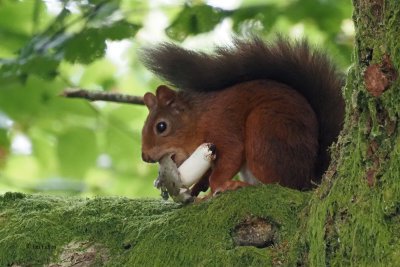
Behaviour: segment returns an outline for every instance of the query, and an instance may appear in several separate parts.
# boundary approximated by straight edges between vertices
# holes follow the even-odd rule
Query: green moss
[[[277,185],[259,186],[225,193],[206,201],[185,206],[156,199],[101,198],[87,199],[54,197],[34,195],[21,195],[17,193],[8,193],[0,198],[0,225],[0,266],[14,263],[39,265],[56,261],[64,246],[71,242],[89,240],[91,244],[98,244],[107,249],[112,257],[106,266],[180,266],[184,264],[188,266],[198,265],[211,266],[272,266],[272,260],[276,257],[283,261],[287,259],[280,250],[280,244],[291,244],[294,235],[298,232],[300,211],[307,205],[310,194],[284,188]],[[232,238],[233,229],[250,214],[268,219],[278,225],[279,236],[274,248],[235,247]],[[288,245],[283,246],[286,250]]]
[[[390,157],[392,158],[384,173],[371,189],[366,181],[365,169],[362,168],[361,160],[357,152],[357,146],[350,146],[349,150],[355,151],[347,159],[346,163],[341,168],[341,173],[348,174],[335,181],[327,196],[322,199],[316,194],[311,201],[310,215],[308,221],[307,239],[310,247],[309,258],[311,266],[339,265],[370,266],[399,266],[400,236],[399,215],[400,205],[400,146],[398,145],[393,150]]]
[[[336,169],[334,176],[324,180],[310,201],[309,212],[303,223],[306,230],[304,253],[307,265],[314,266],[400,266],[400,140],[398,119],[400,115],[399,101],[400,79],[394,82],[378,99],[366,92],[363,73],[368,64],[380,64],[384,54],[388,54],[396,69],[400,68],[400,45],[398,41],[400,37],[400,3],[396,1],[384,1],[383,22],[376,24],[375,18],[363,13],[366,2],[355,1],[355,18],[357,29],[355,63],[350,71],[344,91],[347,102],[347,115],[345,127],[336,147],[334,162]],[[367,170],[376,170],[372,181],[368,181]],[[368,51],[373,51],[373,57],[368,60]]]
[[[4,201],[5,202],[11,200],[21,199],[25,197],[26,196],[22,193],[16,192],[6,192],[2,198],[0,200]]]

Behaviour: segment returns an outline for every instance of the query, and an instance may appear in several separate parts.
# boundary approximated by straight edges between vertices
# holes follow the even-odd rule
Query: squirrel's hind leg
[[[315,160],[318,147],[317,134],[317,129],[309,127],[305,127],[308,118],[299,112],[297,121],[293,119],[293,111],[277,112],[269,107],[258,107],[249,114],[246,124],[246,134],[245,145],[246,165],[252,174],[261,182],[265,184],[274,183],[278,183],[284,186],[301,189],[309,186],[309,181],[314,171]]]

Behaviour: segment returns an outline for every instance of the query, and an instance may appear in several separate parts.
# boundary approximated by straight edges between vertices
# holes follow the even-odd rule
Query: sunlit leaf
[[[0,29],[6,29],[10,31],[22,34],[30,34],[32,29],[32,17],[35,1],[22,1],[6,0],[2,0],[0,3]]]
[[[95,60],[104,56],[105,51],[106,47],[105,40],[104,36],[100,33],[98,29],[86,29],[76,35],[68,40],[65,45],[65,59],[71,62],[77,62],[87,64]]]
[[[178,15],[177,17],[166,30],[166,34],[172,39],[179,41],[183,41],[185,39],[190,35],[193,35],[207,32],[213,30],[217,24],[221,22],[223,18],[227,16],[228,12],[218,8],[214,8],[210,6],[206,5],[200,5],[192,6],[186,5],[183,9]]]
[[[98,5],[96,4],[104,3],[104,0],[89,0],[88,2],[92,4]]]
[[[50,79],[55,77],[57,73],[56,74],[56,70],[60,62],[57,60],[53,58],[38,55],[36,56],[30,57],[25,63],[21,65],[21,69],[24,75],[25,74],[34,74],[42,78],[46,79]]]
[[[9,149],[10,145],[10,141],[7,133],[7,130],[0,128],[0,146],[5,149]]]
[[[139,29],[141,27],[122,20],[105,27],[99,28],[90,28],[86,29],[81,32],[76,34],[66,41],[64,48],[65,55],[65,59],[71,62],[77,62],[87,64],[104,56],[106,47],[105,41],[108,39],[113,40],[121,40],[121,39],[133,37]]]
[[[248,7],[240,8],[232,12],[232,16],[231,17],[234,23],[232,28],[238,33],[242,33],[246,31],[266,31],[270,30],[271,26],[275,23],[277,18],[280,14],[280,10],[275,7],[271,5],[264,5],[262,6],[252,6]],[[246,27],[248,28],[241,28]]]
[[[17,57],[16,49],[22,47],[25,42],[29,40],[29,36],[24,34],[17,33],[8,31],[5,29],[0,28],[0,58],[2,57],[13,58]]]
[[[127,22],[123,20],[116,22],[109,26],[101,28],[101,32],[107,39],[112,40],[122,40],[122,39],[134,37],[137,32],[141,27],[141,25],[138,25]]]

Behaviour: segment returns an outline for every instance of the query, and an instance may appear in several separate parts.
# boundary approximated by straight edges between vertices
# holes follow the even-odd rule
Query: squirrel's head
[[[187,142],[189,126],[191,124],[189,115],[186,111],[187,107],[185,103],[178,97],[178,93],[164,85],[160,85],[156,90],[156,94],[148,93],[144,94],[144,103],[150,111],[142,131],[142,159],[147,162],[158,162],[165,154],[173,154],[172,158],[178,166],[188,157],[192,151],[188,150]]]

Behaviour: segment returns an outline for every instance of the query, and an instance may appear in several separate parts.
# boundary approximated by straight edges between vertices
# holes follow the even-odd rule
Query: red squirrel
[[[267,44],[256,36],[247,41],[236,39],[231,47],[217,47],[213,54],[191,51],[172,44],[165,43],[155,47],[143,49],[141,59],[145,66],[173,86],[180,89],[176,91],[164,85],[158,87],[155,95],[147,92],[144,96],[144,102],[150,111],[142,131],[142,159],[147,162],[157,162],[165,155],[171,153],[178,167],[202,143],[213,143],[217,151],[217,158],[211,170],[191,189],[195,196],[210,187],[211,195],[249,185],[276,183],[295,189],[310,189],[312,180],[318,180],[326,170],[330,161],[328,147],[337,139],[344,117],[344,101],[341,94],[343,78],[324,53],[310,48],[306,41],[290,42],[279,36],[275,42]],[[243,177],[243,181],[232,179],[239,171]]]

